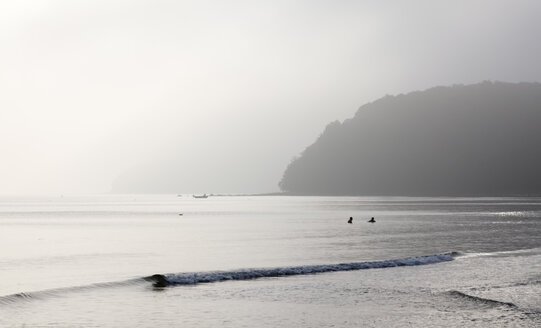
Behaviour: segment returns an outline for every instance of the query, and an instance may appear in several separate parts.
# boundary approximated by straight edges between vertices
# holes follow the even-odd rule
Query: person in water
[[[348,221],[347,222],[347,223],[352,224],[352,222],[353,218],[351,216]]]
[[[375,223],[376,222],[373,216],[368,222],[371,223]]]

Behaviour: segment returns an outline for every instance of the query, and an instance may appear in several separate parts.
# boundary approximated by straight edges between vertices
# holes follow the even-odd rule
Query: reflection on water
[[[504,325],[494,318],[502,317],[509,322],[538,322],[527,311],[537,314],[539,301],[530,291],[540,292],[535,275],[541,271],[538,249],[541,245],[541,201],[537,198],[458,198],[260,197],[210,197],[203,201],[187,197],[161,196],[113,196],[0,200],[0,272],[1,276],[0,295],[93,285],[97,283],[126,281],[154,274],[180,274],[188,272],[208,272],[244,269],[332,265],[343,263],[382,261],[458,251],[465,254],[454,261],[418,267],[376,269],[247,281],[225,282],[205,286],[168,288],[157,294],[147,282],[127,286],[114,284],[100,289],[79,289],[75,292],[46,294],[41,300],[0,306],[0,326],[100,326],[166,327],[181,324],[196,326],[331,326],[402,326],[412,322],[417,326],[427,325],[426,316],[435,319],[429,323],[442,326],[472,324],[487,327]],[[484,308],[472,300],[485,299],[516,304],[519,310],[494,307]],[[472,297],[457,297],[448,291],[456,291]],[[365,221],[374,216],[377,222],[371,225]],[[354,223],[346,223],[351,215]]]

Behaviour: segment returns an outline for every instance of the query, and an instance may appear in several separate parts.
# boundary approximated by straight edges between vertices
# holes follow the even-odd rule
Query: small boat
[[[203,198],[208,198],[208,195],[204,194],[202,195],[193,195],[193,198],[200,198],[205,199]]]

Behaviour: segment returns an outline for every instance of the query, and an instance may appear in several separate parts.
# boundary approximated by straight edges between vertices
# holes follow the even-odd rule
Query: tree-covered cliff
[[[428,90],[401,95],[385,97],[361,107],[352,119],[329,124],[316,142],[305,149],[287,168],[279,185],[283,191],[298,194],[327,195],[425,195],[429,196],[462,195],[541,195],[541,83],[500,83],[484,82],[479,84],[463,86],[437,87]]]

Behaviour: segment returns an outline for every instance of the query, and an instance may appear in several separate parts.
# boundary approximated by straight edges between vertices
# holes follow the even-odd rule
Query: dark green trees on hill
[[[520,83],[516,84],[483,82],[479,84],[466,86],[438,87],[424,91],[395,96],[387,96],[361,107],[351,120],[330,123],[315,143],[305,149],[303,153],[288,166],[279,185],[283,191],[298,194],[325,195],[399,195],[410,196],[533,195],[541,195],[541,83]]]

